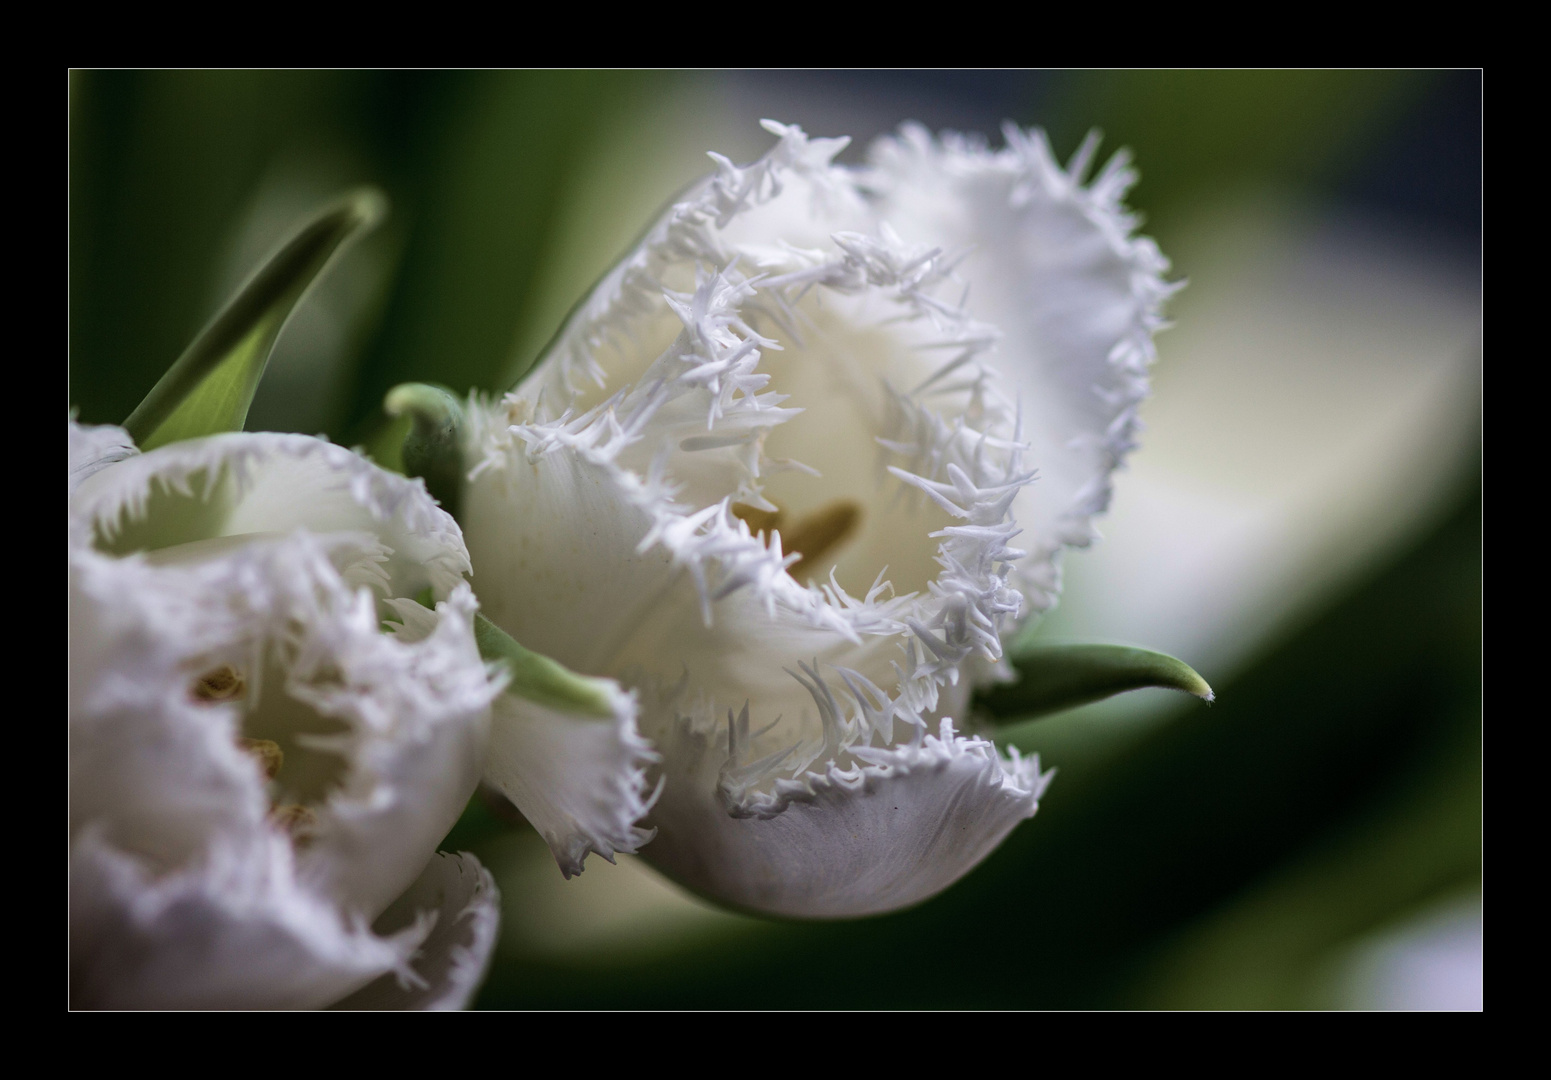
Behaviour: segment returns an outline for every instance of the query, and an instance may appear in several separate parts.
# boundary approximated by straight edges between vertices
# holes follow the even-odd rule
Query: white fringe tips
[[[1167,266],[1150,241],[1134,239],[1119,200],[1131,176],[1120,158],[1084,186],[1087,156],[1060,170],[1039,133],[1010,130],[1004,151],[911,128],[875,146],[865,170],[832,165],[843,140],[809,140],[799,128],[766,123],[779,142],[762,160],[741,169],[728,161],[668,212],[580,306],[524,385],[500,402],[472,402],[465,528],[484,612],[517,639],[580,672],[617,678],[642,694],[641,731],[658,745],[662,794],[646,822],[660,833],[642,852],[686,883],[733,905],[789,915],[838,916],[887,910],[928,897],[968,870],[1035,806],[1046,781],[1036,765],[953,730],[973,687],[1001,675],[1002,642],[1027,615],[1056,601],[1060,549],[1092,540],[1091,517],[1107,505],[1110,475],[1133,444]]]

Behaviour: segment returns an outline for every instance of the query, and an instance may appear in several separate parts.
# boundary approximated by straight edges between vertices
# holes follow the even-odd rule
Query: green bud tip
[[[455,518],[460,512],[463,477],[462,438],[465,416],[462,402],[448,388],[426,383],[406,383],[392,388],[384,399],[384,410],[391,418],[410,417],[411,424],[402,444],[402,463],[406,475],[422,477],[430,493]]]
[[[1108,645],[1050,645],[1026,650],[1011,659],[1021,678],[1015,683],[993,688],[977,697],[977,705],[995,717],[1009,721],[1031,719],[1098,701],[1120,693],[1147,688],[1175,689],[1195,696],[1209,703],[1216,697],[1208,683],[1186,663],[1168,655],[1142,649]]]
[[[449,389],[434,384],[418,383],[403,383],[390,390],[384,400],[384,411],[391,417],[397,418],[407,414],[423,436],[434,435],[449,436],[461,425],[463,418],[462,404]]]

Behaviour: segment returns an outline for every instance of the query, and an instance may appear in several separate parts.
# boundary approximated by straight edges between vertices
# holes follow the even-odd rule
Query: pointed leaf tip
[[[999,720],[1028,720],[1084,705],[1127,691],[1152,687],[1180,690],[1212,703],[1216,696],[1209,685],[1190,665],[1165,654],[1136,648],[1108,645],[1052,645],[1026,650],[1011,659],[1020,676],[1016,683],[997,686],[977,696],[976,705]]]
[[[301,299],[348,240],[374,227],[387,212],[387,199],[373,188],[355,189],[320,211],[279,248],[233,296],[185,350],[123,424],[142,451],[176,441],[241,429],[277,338]]]

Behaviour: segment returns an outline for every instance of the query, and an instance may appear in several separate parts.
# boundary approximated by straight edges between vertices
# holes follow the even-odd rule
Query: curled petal
[[[956,735],[946,720],[937,736],[926,736],[919,745],[852,751],[859,760],[848,769],[832,765],[777,784],[769,799],[736,815],[712,795],[725,749],[698,735],[674,743],[666,765],[680,782],[668,785],[650,818],[661,829],[649,855],[669,875],[726,904],[768,914],[802,918],[856,917],[899,909],[924,900],[949,886],[991,852],[1017,823],[1033,815],[1051,774],[1040,774],[1038,759],[1003,758],[984,740]]]
[[[473,641],[474,600],[466,583],[443,576],[467,558],[455,525],[415,486],[326,443],[283,436],[234,435],[167,447],[102,470],[80,486],[71,501],[69,568],[69,805],[72,870],[72,961],[82,1002],[153,1007],[307,1007],[324,1004],[403,964],[424,933],[410,928],[383,939],[368,924],[415,881],[477,784],[494,684]],[[391,621],[393,588],[440,586],[446,598],[406,626]],[[317,501],[317,517],[281,498],[286,487]]]
[[[615,853],[636,853],[654,834],[637,826],[652,804],[645,772],[658,758],[637,730],[637,698],[608,680],[596,680],[606,687],[614,709],[611,718],[597,718],[533,702],[506,692],[494,703],[490,746],[485,765],[485,779],[508,797],[547,841],[565,878],[582,872],[587,854],[596,853],[612,863]]]
[[[71,513],[92,523],[101,547],[117,554],[158,551],[200,541],[238,543],[257,535],[286,535],[299,528],[314,533],[370,535],[382,543],[381,573],[370,584],[388,596],[412,597],[429,586],[438,600],[446,597],[471,569],[459,526],[426,495],[423,483],[385,472],[354,453],[317,438],[273,433],[233,433],[172,444],[149,454],[128,458],[82,482],[71,498]]]
[[[70,852],[70,1001],[73,1008],[106,1009],[318,1008],[389,971],[408,972],[408,959],[430,926],[417,923],[386,939],[371,933],[363,922],[346,919],[334,904],[297,885],[288,842],[280,837],[252,837],[215,847],[201,864],[167,873],[109,844],[92,830],[79,837]]]
[[[1019,564],[1019,579],[1034,612],[1054,604],[1060,587],[1055,557],[1063,546],[1086,546],[1097,536],[1090,519],[1108,509],[1112,474],[1135,446],[1140,429],[1136,408],[1148,393],[1148,368],[1156,356],[1152,337],[1164,324],[1162,305],[1179,286],[1163,280],[1169,264],[1149,238],[1132,236],[1138,222],[1121,201],[1137,177],[1125,152],[1116,153],[1090,182],[1084,177],[1098,142],[1091,136],[1066,169],[1057,164],[1043,131],[1007,127],[1002,151],[949,133],[938,140],[918,125],[906,125],[897,137],[880,139],[871,147],[866,184],[877,198],[877,212],[906,240],[937,243],[963,254],[954,272],[972,288],[971,305],[1002,332],[994,360],[1005,381],[1002,390],[1020,409],[1019,437],[1040,480],[1018,496],[1014,513],[1028,533],[1029,555]]]
[[[351,681],[347,690],[315,693],[318,707],[355,728],[345,748],[353,766],[318,811],[318,824],[299,860],[300,871],[311,883],[354,910],[378,911],[411,884],[425,856],[452,829],[479,780],[487,736],[492,684],[474,644],[470,627],[474,604],[468,586],[461,585],[429,615],[436,621],[432,634],[410,642],[380,633],[359,639],[360,653],[335,661]]]
[[[473,855],[437,853],[414,884],[374,924],[374,931],[385,939],[428,923],[430,928],[405,970],[385,975],[331,1006],[340,1010],[405,1010],[434,1011],[457,1010],[467,1007],[485,977],[497,940],[500,894],[491,875]]]

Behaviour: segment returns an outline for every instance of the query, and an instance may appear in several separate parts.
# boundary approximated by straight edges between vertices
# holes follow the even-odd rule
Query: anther
[[[797,554],[802,557],[788,568],[788,572],[795,578],[804,566],[813,566],[852,536],[860,525],[862,513],[859,504],[849,500],[838,500],[803,517],[788,530],[782,528],[788,518],[785,510],[765,511],[741,505],[732,507],[732,514],[747,524],[754,534],[781,531],[783,551],[787,554]]]
[[[784,511],[778,509],[774,511],[766,511],[743,505],[735,505],[730,509],[733,516],[746,523],[753,534],[765,533],[767,536],[771,532],[779,529],[784,519]]]
[[[803,517],[783,537],[785,551],[789,553],[799,553],[803,556],[788,571],[795,579],[804,566],[813,566],[852,536],[860,525],[862,513],[859,504],[846,500],[838,500]]]
[[[257,760],[264,772],[267,779],[274,780],[284,763],[284,755],[280,746],[272,740],[240,737],[236,740],[239,747]]]
[[[303,840],[309,838],[317,826],[317,817],[313,810],[306,806],[294,803],[277,805],[271,811],[269,817],[273,823],[291,835],[294,840]]]
[[[246,685],[245,678],[228,664],[205,674],[195,681],[192,688],[192,696],[198,700],[208,702],[221,702],[236,699],[244,693]]]

